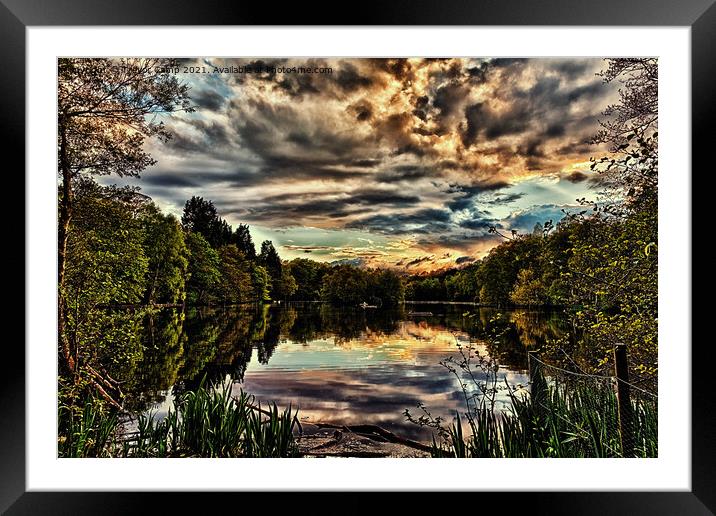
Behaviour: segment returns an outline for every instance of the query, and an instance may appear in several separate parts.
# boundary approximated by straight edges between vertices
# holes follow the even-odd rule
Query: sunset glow
[[[196,195],[212,200],[228,223],[249,223],[255,241],[272,240],[283,258],[308,257],[321,261],[351,260],[362,265],[397,268],[415,272],[454,267],[458,259],[479,258],[500,241],[486,230],[490,225],[530,233],[536,223],[560,219],[582,197],[593,195],[594,175],[589,169],[589,157],[602,155],[606,149],[586,143],[598,128],[599,113],[616,97],[616,85],[604,83],[596,74],[603,66],[602,59],[458,59],[221,59],[185,60],[181,66],[228,67],[250,66],[261,73],[223,73],[181,74],[198,109],[192,114],[176,114],[166,122],[174,136],[168,143],[152,140],[148,149],[158,161],[136,183],[162,207],[179,215],[187,198]],[[271,68],[309,66],[331,69],[331,73],[302,74],[265,71]]]

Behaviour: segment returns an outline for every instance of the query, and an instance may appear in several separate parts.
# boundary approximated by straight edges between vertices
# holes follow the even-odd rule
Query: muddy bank
[[[305,457],[350,457],[401,458],[419,458],[430,457],[429,452],[399,443],[390,442],[378,435],[354,432],[347,428],[338,429],[330,428],[323,428],[310,424],[304,424],[304,433],[296,439],[301,454]]]

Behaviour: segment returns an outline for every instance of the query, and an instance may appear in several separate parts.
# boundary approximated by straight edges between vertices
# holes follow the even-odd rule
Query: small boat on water
[[[406,315],[411,316],[432,316],[433,314],[432,312],[426,311],[411,311]]]

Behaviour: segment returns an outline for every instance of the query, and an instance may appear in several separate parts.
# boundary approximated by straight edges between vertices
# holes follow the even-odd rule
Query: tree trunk
[[[73,354],[71,343],[66,329],[67,305],[65,289],[65,278],[69,229],[73,211],[74,194],[72,188],[72,175],[67,150],[66,125],[61,117],[59,121],[60,146],[59,153],[60,169],[63,180],[59,219],[58,238],[58,330],[59,348],[58,352],[60,372],[75,378],[75,383],[78,379],[79,368],[77,352]],[[89,381],[101,396],[116,408],[121,409],[121,405],[107,392],[107,388],[113,387],[102,375],[91,368],[85,368],[89,373]],[[121,396],[121,391],[115,387],[116,392]]]
[[[67,308],[65,289],[65,278],[67,245],[70,221],[72,216],[73,194],[71,182],[71,171],[67,151],[66,127],[61,118],[59,125],[60,140],[59,159],[63,182],[62,189],[62,196],[60,206],[58,240],[58,338],[60,342],[60,366],[69,373],[74,373],[76,369],[76,361],[72,354],[70,342],[65,327]]]

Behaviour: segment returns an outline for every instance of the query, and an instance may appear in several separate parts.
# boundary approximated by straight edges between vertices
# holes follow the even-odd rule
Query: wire
[[[625,384],[636,390],[653,397],[658,400],[658,396],[655,394],[626,381],[625,380],[621,380],[617,378],[617,381]]]
[[[594,375],[585,373],[579,373],[567,370],[544,362],[530,354],[530,359],[534,360],[539,363],[547,367],[570,375],[591,378],[614,380],[621,382],[643,393],[658,399],[658,395],[655,394],[626,381],[613,376]]]
[[[571,371],[555,366],[548,364],[533,356],[530,356],[530,359],[533,359],[538,362],[545,366],[571,375],[585,377],[605,379],[612,379],[615,377],[611,376],[594,375],[583,373],[579,373]]]

